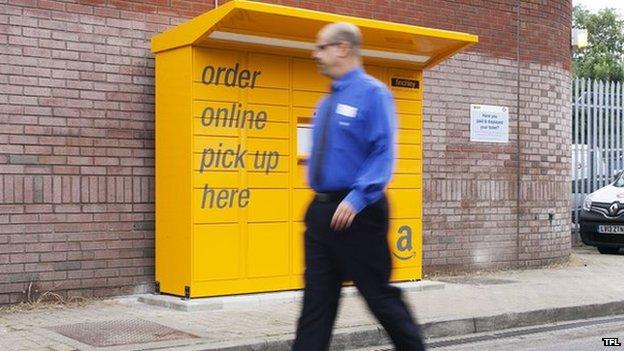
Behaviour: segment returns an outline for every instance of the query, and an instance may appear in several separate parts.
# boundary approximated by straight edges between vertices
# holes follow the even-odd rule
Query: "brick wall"
[[[425,73],[424,134],[424,266],[426,272],[525,267],[546,265],[567,257],[570,249],[569,168],[569,139],[571,134],[570,85],[570,73],[561,67],[522,62],[519,72],[515,62],[507,59],[494,58],[472,53],[458,55],[444,64]],[[470,143],[470,104],[489,104],[509,107],[510,132],[508,144]],[[520,121],[518,130],[518,109],[520,113]],[[518,189],[518,171],[520,175],[520,186]]]
[[[155,34],[212,8],[212,1],[171,0],[139,1],[105,0],[60,1],[49,0],[0,0],[0,86],[0,304],[23,300],[25,289],[54,290],[70,296],[107,296],[152,290],[154,256],[153,57],[149,50],[149,39]],[[481,43],[425,75],[425,137],[424,262],[426,271],[542,265],[564,257],[569,253],[568,166],[570,123],[569,104],[569,55],[570,1],[521,1],[519,42],[516,1],[433,0],[297,1],[273,1],[287,5],[478,34]],[[469,103],[496,104],[510,107],[510,143],[494,148],[487,144],[469,143]],[[520,202],[518,198],[517,176],[520,174]],[[554,214],[553,221],[548,220],[548,211]]]
[[[151,35],[169,25],[170,17],[134,13],[107,6],[90,6],[52,1],[12,1],[0,8],[0,41],[6,49],[0,56],[0,81],[2,85],[0,125],[0,303],[14,302],[24,298],[22,293],[32,281],[34,291],[61,290],[73,296],[114,295],[152,289],[154,234],[153,59],[148,49]],[[162,26],[163,17],[168,25]]]

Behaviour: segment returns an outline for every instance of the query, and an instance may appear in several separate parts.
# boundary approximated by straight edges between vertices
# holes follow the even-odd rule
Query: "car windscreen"
[[[613,186],[618,187],[624,187],[624,174],[623,172],[613,184]]]

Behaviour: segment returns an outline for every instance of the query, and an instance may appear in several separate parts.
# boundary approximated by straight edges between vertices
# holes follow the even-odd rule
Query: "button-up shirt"
[[[358,212],[368,205],[380,199],[391,177],[394,163],[394,143],[396,131],[396,117],[393,97],[387,87],[382,83],[364,72],[363,68],[356,68],[332,82],[332,97],[326,97],[318,104],[314,119],[312,142],[312,152],[308,166],[308,177],[311,187],[317,192],[326,192],[342,190],[350,190],[345,200]],[[324,122],[329,122],[325,150],[322,161],[322,177],[318,183],[313,179],[314,160],[321,134],[320,124]],[[329,117],[329,121],[322,121],[325,117]]]

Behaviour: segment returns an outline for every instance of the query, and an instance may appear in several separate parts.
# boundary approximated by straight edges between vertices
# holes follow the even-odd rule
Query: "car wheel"
[[[598,251],[602,254],[616,254],[619,252],[619,248],[615,247],[597,247]]]

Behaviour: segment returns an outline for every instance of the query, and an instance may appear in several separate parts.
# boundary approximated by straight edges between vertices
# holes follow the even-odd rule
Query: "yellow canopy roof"
[[[188,45],[209,46],[235,42],[237,44],[283,48],[289,51],[300,51],[309,54],[314,47],[317,32],[326,24],[336,22],[351,22],[361,29],[363,37],[362,48],[362,55],[366,58],[395,61],[423,68],[431,67],[470,45],[478,42],[478,36],[469,34],[341,15],[290,7],[240,0],[234,0],[167,31],[157,35],[152,40],[152,52],[156,53]]]

